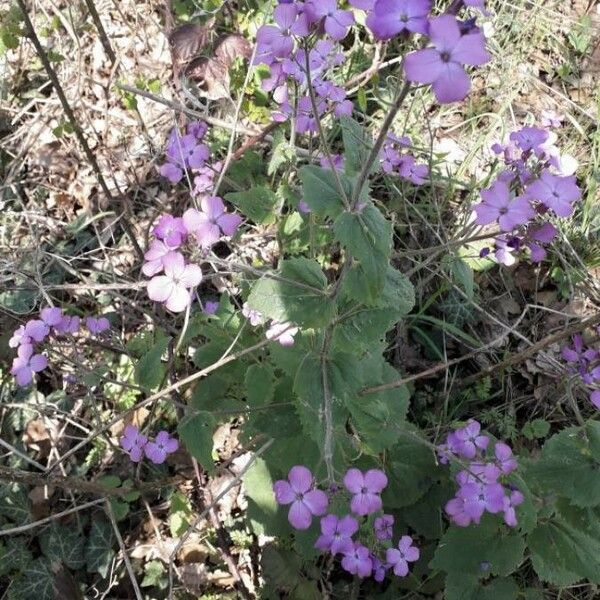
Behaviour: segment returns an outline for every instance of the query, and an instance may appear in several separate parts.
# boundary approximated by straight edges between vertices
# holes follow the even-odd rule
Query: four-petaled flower
[[[372,469],[363,474],[359,469],[352,468],[347,471],[343,481],[346,489],[354,495],[351,501],[351,511],[357,515],[362,516],[376,512],[382,508],[382,501],[380,495],[381,491],[386,487],[388,482],[387,477],[383,471],[376,469]]]
[[[320,519],[321,534],[315,543],[315,547],[323,551],[329,551],[333,554],[350,552],[354,549],[354,544],[351,538],[359,530],[359,524],[352,516],[348,515],[340,518],[335,515],[331,514]]]
[[[344,570],[361,578],[370,576],[373,568],[370,550],[365,546],[357,542],[355,542],[352,549],[345,553],[341,563]]]
[[[21,344],[17,351],[17,355],[12,362],[11,374],[15,376],[18,386],[26,386],[32,381],[34,373],[40,372],[46,368],[48,364],[46,356],[39,354],[34,354],[33,346],[29,344]]]
[[[153,227],[152,232],[158,239],[163,241],[168,246],[173,249],[178,248],[183,242],[187,235],[187,231],[181,218],[177,218],[170,215],[162,215],[156,225]]]
[[[155,464],[162,464],[166,459],[168,454],[175,452],[179,446],[177,439],[171,437],[167,431],[160,431],[156,436],[155,441],[148,441],[144,449],[148,459]]]
[[[142,458],[144,453],[144,449],[149,439],[145,435],[141,434],[138,428],[133,425],[127,425],[124,430],[124,433],[120,440],[121,447],[126,451],[133,462],[139,462]]]
[[[375,518],[374,523],[374,529],[376,538],[380,540],[385,540],[392,539],[394,519],[393,515],[385,514],[380,517]]]
[[[408,563],[417,561],[419,559],[420,553],[419,549],[413,545],[413,539],[409,536],[402,536],[398,543],[398,547],[387,549],[386,554],[386,561],[393,569],[394,574],[400,577],[404,577],[408,574],[409,568]]]
[[[277,503],[284,505],[291,504],[288,514],[288,520],[293,527],[299,530],[304,530],[310,527],[312,520],[312,516],[321,516],[326,512],[328,504],[327,495],[322,491],[314,488],[314,479],[310,470],[303,466],[298,465],[291,468],[288,474],[288,480],[279,480],[274,483],[273,487]]]
[[[97,318],[93,317],[87,317],[85,320],[86,326],[92,335],[97,335],[102,333],[110,329],[110,324],[109,320],[105,317],[101,317]]]
[[[223,202],[221,198],[214,196],[208,196],[201,199],[201,210],[189,209],[183,214],[183,222],[188,232],[196,237],[198,244],[203,248],[209,248],[221,238],[221,235],[232,236],[235,232],[242,221],[239,215],[232,213],[227,213]]]
[[[337,41],[342,39],[346,36],[348,29],[354,22],[353,14],[349,11],[345,10],[341,10],[337,8],[337,0],[310,0],[306,6],[309,12],[310,17],[314,22],[323,19],[323,25],[326,33],[333,39]]]
[[[164,302],[166,307],[173,312],[180,312],[186,309],[191,301],[190,289],[195,287],[202,281],[202,274],[199,266],[192,264],[186,265],[182,254],[175,252],[171,252],[163,258],[164,275],[156,276],[149,281],[147,287],[149,297],[155,301]]]
[[[525,195],[532,200],[537,200],[550,209],[558,216],[563,217],[569,217],[573,212],[573,203],[580,199],[581,195],[581,189],[577,186],[575,176],[561,176],[555,175],[546,170],[544,170],[538,179],[534,180],[526,189]]]
[[[482,202],[473,207],[477,216],[477,223],[481,225],[486,225],[496,221],[498,222],[501,229],[507,232],[511,231],[520,225],[523,225],[535,216],[535,212],[532,207],[528,198],[522,196],[512,197],[508,184],[504,181],[500,180],[496,180],[493,185],[488,188],[481,191]]]
[[[372,11],[366,19],[366,24],[373,33],[374,37],[379,40],[388,40],[405,31],[426,34],[428,30],[428,14],[431,7],[430,0],[376,0]]]
[[[485,48],[485,37],[479,32],[462,35],[456,19],[450,15],[443,15],[430,20],[429,34],[433,47],[424,49],[409,53],[405,58],[404,69],[408,81],[431,84],[437,100],[441,103],[449,103],[461,100],[466,96],[470,89],[470,79],[462,65],[478,66],[484,64],[490,60],[490,56]]]

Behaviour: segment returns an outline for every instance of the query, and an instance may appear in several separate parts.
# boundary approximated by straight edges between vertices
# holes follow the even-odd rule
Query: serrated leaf
[[[326,293],[327,280],[320,267],[316,261],[303,258],[293,258],[282,262],[280,272],[276,278],[265,277],[256,282],[248,298],[248,305],[266,317],[282,322],[292,322],[302,327],[316,327],[328,324],[332,317],[334,308],[333,303]]]
[[[54,577],[47,559],[39,558],[30,563],[22,573],[14,580],[10,589],[9,599],[13,600],[55,600],[54,587]]]
[[[85,542],[84,538],[78,534],[77,527],[68,527],[53,523],[39,538],[41,549],[45,556],[52,562],[61,562],[72,569],[80,569],[85,565],[86,561],[84,554]]]
[[[256,223],[261,224],[270,223],[275,220],[274,209],[278,200],[276,194],[271,190],[263,186],[257,186],[245,191],[227,193],[225,198],[239,209],[241,213],[249,218]]]
[[[111,563],[115,554],[113,548],[115,537],[111,524],[106,520],[102,518],[93,518],[91,528],[85,547],[85,559],[88,572],[98,572],[102,577],[106,577]]]
[[[273,370],[266,364],[251,365],[246,372],[245,380],[245,384],[248,406],[252,408],[266,405],[272,401],[274,390],[274,377]]]
[[[461,573],[482,577],[491,574],[501,576],[508,576],[516,569],[522,559],[525,546],[523,538],[516,531],[508,531],[507,527],[498,523],[498,518],[491,515],[485,515],[480,525],[471,525],[467,527],[450,526],[440,541],[438,548],[433,559],[429,565],[433,568],[440,569],[448,573]]]
[[[205,469],[211,473],[214,468],[214,463],[212,454],[213,446],[213,434],[217,426],[217,422],[215,418],[210,412],[204,411],[199,411],[184,419],[178,426],[178,431],[180,439],[190,453],[198,462]]]
[[[498,578],[494,579],[490,582],[483,583],[479,582],[475,576],[466,576],[462,573],[454,573],[447,576],[446,583],[446,587],[444,596],[445,600],[516,600],[519,594],[519,589],[513,578]]]
[[[303,199],[310,208],[312,212],[319,216],[327,216],[334,218],[341,213],[344,208],[344,201],[337,184],[336,178],[333,171],[311,165],[300,168],[299,175],[303,185]],[[339,172],[338,176],[348,199],[352,193],[352,185],[349,179],[343,174]]]
[[[343,116],[340,120],[345,153],[345,172],[349,175],[354,175],[359,173],[365,165],[370,153],[372,146],[372,141],[363,127],[351,117]],[[377,159],[371,170],[372,173],[379,165]]]
[[[278,591],[286,591],[290,592],[297,587],[299,575],[301,571],[301,561],[299,556],[292,551],[281,548],[277,548],[271,544],[263,548],[261,556],[261,570],[268,584],[272,586]]]
[[[157,335],[158,339],[152,346],[149,351],[145,353],[135,365],[135,381],[147,390],[152,390],[158,387],[164,376],[166,367],[162,362],[162,357],[166,350],[171,339],[162,335]]]
[[[551,437],[543,446],[540,459],[536,463],[530,462],[526,465],[527,480],[531,485],[536,485],[546,492],[561,495],[569,499],[575,504],[582,507],[600,506],[600,422],[591,421],[586,424],[585,431],[578,427],[570,427]]]

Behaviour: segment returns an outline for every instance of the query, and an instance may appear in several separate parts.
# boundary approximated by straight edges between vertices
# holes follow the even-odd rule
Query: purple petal
[[[473,33],[461,37],[452,50],[452,60],[454,61],[473,66],[478,66],[487,63],[491,58],[485,47],[486,41],[482,33]]]
[[[375,493],[379,493],[387,486],[388,480],[387,476],[381,470],[375,469],[370,469],[365,475],[364,480],[366,485],[370,492]]]
[[[222,231],[224,235],[229,236],[233,236],[237,230],[243,219],[239,215],[232,213],[225,213],[220,216],[217,220],[217,222]]]
[[[364,485],[364,478],[362,472],[358,469],[352,468],[347,471],[344,477],[343,482],[347,490],[354,494],[360,493],[362,488]]]
[[[38,354],[31,357],[29,364],[30,368],[33,372],[39,372],[43,370],[47,367],[48,363],[47,357],[40,354]]]
[[[274,19],[277,24],[283,29],[289,30],[296,20],[298,11],[296,5],[292,4],[279,4],[275,9],[273,13]]]
[[[309,491],[313,484],[313,476],[309,469],[301,465],[296,465],[289,470],[288,479],[292,488],[296,493],[303,494]]]
[[[304,530],[310,527],[312,520],[312,515],[308,507],[301,501],[296,500],[292,504],[288,513],[288,521],[293,527],[299,530]]]
[[[188,264],[185,268],[179,280],[182,285],[187,288],[191,288],[195,287],[201,283],[202,277],[202,272],[199,266],[195,264]]]
[[[328,504],[328,496],[321,490],[311,490],[304,495],[303,500],[304,504],[306,505],[313,515],[318,516],[322,515],[326,512]]]
[[[277,480],[273,485],[273,489],[277,503],[283,505],[289,504],[295,500],[296,495],[288,481],[282,480]]]
[[[444,15],[431,19],[429,23],[429,36],[434,46],[441,52],[452,52],[455,46],[462,37],[459,26],[455,17],[448,15]]]
[[[432,87],[437,100],[442,104],[455,102],[464,99],[468,94],[471,85],[469,77],[463,68],[459,64],[450,62],[442,65],[437,79],[433,82]]]
[[[410,53],[405,57],[404,68],[406,77],[409,81],[427,84],[431,84],[439,78],[444,64],[438,51],[432,48],[428,48]]]
[[[173,285],[171,293],[165,303],[166,308],[173,312],[182,312],[188,307],[191,301],[191,295],[188,289],[182,285],[176,284]]]
[[[209,216],[212,220],[215,220],[221,215],[225,212],[225,207],[223,202],[220,197],[212,196],[207,196],[202,199],[201,204],[202,211]]]

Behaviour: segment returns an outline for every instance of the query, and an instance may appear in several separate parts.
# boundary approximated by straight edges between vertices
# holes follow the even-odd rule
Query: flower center
[[[440,54],[440,56],[441,60],[446,63],[450,61],[451,56],[449,52],[445,51]]]

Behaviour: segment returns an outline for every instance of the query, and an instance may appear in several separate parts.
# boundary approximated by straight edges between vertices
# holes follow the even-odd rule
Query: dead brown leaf
[[[190,61],[198,56],[202,50],[209,44],[211,36],[211,29],[214,24],[214,19],[204,24],[198,23],[190,23],[179,26],[172,31],[169,36],[169,42],[171,47],[173,62],[175,66],[180,66]]]

